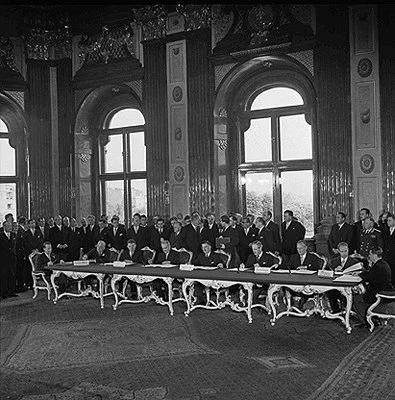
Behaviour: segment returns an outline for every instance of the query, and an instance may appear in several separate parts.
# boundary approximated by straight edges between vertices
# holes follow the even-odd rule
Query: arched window
[[[101,196],[101,213],[109,216],[118,215],[122,223],[126,224],[131,220],[131,216],[137,212],[147,214],[146,171],[146,154],[144,136],[144,117],[140,110],[132,108],[126,108],[110,113],[105,120],[103,129],[99,137],[99,176]]]
[[[288,209],[293,211],[295,216],[306,228],[306,237],[312,237],[314,233],[313,202],[313,158],[312,129],[307,117],[310,113],[309,107],[301,93],[296,89],[283,85],[272,87],[266,87],[251,95],[244,110],[239,117],[243,127],[240,131],[240,139],[239,176],[242,187],[242,194],[245,212],[257,216],[262,214],[263,209],[272,210],[277,221],[281,221],[283,212]]]
[[[15,149],[11,147],[9,138],[10,132],[5,122],[0,118],[0,221],[4,221],[5,214],[12,213],[16,218],[17,212],[17,172],[16,153]]]

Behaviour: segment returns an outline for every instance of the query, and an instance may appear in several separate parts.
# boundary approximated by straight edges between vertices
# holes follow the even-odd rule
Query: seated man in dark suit
[[[193,264],[199,266],[204,266],[216,268],[224,268],[224,264],[223,264],[221,256],[219,254],[212,251],[212,247],[211,242],[207,240],[202,243],[201,247],[203,252],[199,254],[197,258],[194,260]],[[198,282],[194,282],[194,294],[197,299],[194,305],[204,304],[204,295],[203,297],[204,289],[204,285]]]
[[[202,243],[201,247],[203,252],[198,255],[194,262],[194,265],[203,266],[209,266],[222,268],[224,267],[221,256],[218,253],[212,252],[212,247],[211,243],[207,240]]]
[[[52,243],[46,240],[43,244],[43,253],[37,257],[36,266],[37,271],[42,271],[45,273],[45,277],[49,280],[52,273],[50,269],[45,268],[46,266],[50,266],[65,260],[60,260],[58,255],[52,252]],[[69,286],[70,288],[70,283],[68,278],[65,275],[61,274],[58,279],[58,284],[60,293],[64,293]]]
[[[141,263],[143,262],[141,250],[137,250],[136,240],[132,239],[128,239],[127,244],[127,249],[122,251],[119,258],[119,261],[123,261],[135,263]]]
[[[307,243],[303,240],[299,240],[296,245],[297,250],[298,254],[293,254],[290,258],[286,265],[288,269],[304,269],[317,271],[323,267],[323,260],[316,255],[308,251]],[[309,298],[310,297],[302,293],[297,294],[292,291],[291,290],[291,294],[300,296],[300,300],[298,306],[299,309],[302,310],[304,305]]]
[[[298,253],[292,255],[286,264],[287,268],[292,269],[305,269],[317,271],[322,268],[323,264],[323,260],[316,255],[308,251],[307,243],[303,240],[298,240],[296,247]]]
[[[154,262],[154,264],[172,264],[176,265],[180,263],[179,253],[171,248],[169,240],[161,239],[160,244],[161,242],[161,250],[156,255]],[[153,288],[157,295],[162,298],[166,301],[168,301],[168,294],[166,290],[167,289],[164,285],[164,283],[161,279],[157,279],[153,281]]]
[[[255,240],[252,244],[252,250],[253,254],[249,255],[244,266],[244,263],[240,264],[240,269],[248,268],[261,267],[269,267],[278,268],[278,258],[271,255],[271,254],[263,252],[263,243],[259,240]],[[269,285],[264,285],[263,288],[256,285],[254,285],[253,290],[253,303],[258,301],[259,295],[263,294],[267,294],[267,290]]]
[[[366,289],[365,293],[354,296],[353,307],[360,322],[357,327],[368,326],[366,319],[366,312],[369,306],[376,301],[376,294],[380,292],[390,291],[394,290],[391,280],[391,270],[389,265],[386,261],[382,259],[383,251],[380,247],[372,247],[369,252],[369,261],[370,267],[365,271],[361,273],[362,281]],[[373,320],[374,324],[378,324],[378,321]]]
[[[360,263],[359,260],[349,256],[349,245],[345,242],[340,242],[337,246],[339,256],[331,260],[329,267],[336,272],[342,272],[347,268],[353,265]],[[344,307],[344,298],[338,290],[331,290],[326,293],[331,306],[332,313],[339,313]]]
[[[106,244],[103,240],[99,240],[94,248],[87,252],[82,258],[84,260],[95,260],[96,263],[103,263],[115,261],[116,258],[114,257],[113,252],[109,250],[111,249],[106,248]]]

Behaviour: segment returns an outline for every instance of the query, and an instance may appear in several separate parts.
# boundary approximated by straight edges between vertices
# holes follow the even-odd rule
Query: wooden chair
[[[368,329],[372,332],[375,326],[372,320],[373,316],[384,320],[384,325],[386,325],[389,319],[395,319],[395,291],[385,291],[376,294],[377,299],[367,310],[366,319],[369,324],[370,328]],[[382,300],[386,300],[388,302],[382,302]]]
[[[225,252],[224,250],[219,249],[214,251],[214,253],[219,254],[221,259],[224,266],[227,270],[230,266],[231,256],[230,254]],[[216,304],[218,305],[220,298],[221,294],[223,294],[227,300],[229,297],[229,290],[228,288],[224,288],[222,289],[216,289],[215,292]],[[210,289],[206,287],[206,299],[208,305],[210,301]]]
[[[186,300],[183,295],[182,290],[182,284],[183,280],[181,279],[175,279],[173,282],[173,302],[183,301],[185,302]],[[171,249],[179,253],[180,264],[191,264],[191,263],[193,256],[193,252],[183,248],[180,249],[174,248]],[[178,297],[174,298],[174,294],[178,293]],[[192,294],[193,292],[193,285],[191,288]]]
[[[50,297],[52,288],[50,283],[46,277],[45,272],[37,270],[37,259],[41,253],[39,252],[33,252],[28,256],[32,269],[31,273],[33,281],[33,288],[34,292],[33,299],[37,297],[39,290],[47,290],[47,297],[50,301]]]

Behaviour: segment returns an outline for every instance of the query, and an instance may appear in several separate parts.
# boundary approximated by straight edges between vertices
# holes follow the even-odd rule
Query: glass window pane
[[[304,104],[303,99],[300,94],[296,91],[292,89],[283,87],[278,87],[276,88],[268,89],[258,95],[253,102],[251,106],[251,110],[256,110],[274,108],[291,106],[302,105]]]
[[[136,109],[123,109],[116,113],[112,118],[109,124],[109,129],[131,126],[135,126],[144,125],[145,123],[144,117],[140,111]]]
[[[281,173],[282,201],[283,212],[288,209],[293,211],[295,217],[303,224],[306,229],[306,237],[312,237],[314,234],[313,200],[313,177],[311,169],[304,171],[289,171]]]
[[[146,151],[144,141],[144,132],[133,133],[129,134],[130,142],[129,140],[130,146],[129,152],[130,154],[131,171],[144,171],[146,168]]]
[[[0,119],[0,132],[2,133],[6,133],[10,132],[8,130],[8,128],[2,119]]]
[[[246,173],[245,177],[246,193],[246,208],[247,214],[250,213],[256,216],[261,216],[264,209],[273,209],[273,191],[272,174],[271,172],[265,173],[257,173],[254,172],[250,173]]]
[[[255,119],[251,120],[251,124],[248,130],[244,134],[245,156],[245,162],[269,161],[272,159],[271,136],[271,122],[270,118],[264,118],[262,119]]]
[[[122,135],[112,135],[107,137],[108,141],[104,148],[104,173],[119,172],[123,172],[123,155],[122,157],[123,146]]]
[[[137,179],[135,180],[131,180],[131,195],[132,215],[135,213],[140,213],[147,214],[147,190],[146,179]]]
[[[1,138],[0,141],[0,176],[15,176],[16,174],[15,151],[15,149],[11,147],[9,143],[9,139],[5,138]]]
[[[306,122],[304,114],[299,114],[297,115],[293,115],[280,117],[280,148],[281,160],[311,159],[312,157],[312,149],[311,126]]]
[[[124,211],[124,181],[104,181],[106,201],[105,205],[106,209],[106,215],[110,216],[109,220],[114,215],[118,215],[120,219],[120,223],[124,223],[125,216]]]
[[[15,221],[17,216],[16,205],[16,183],[2,183],[0,186],[0,218],[1,224],[5,219],[5,215],[9,213],[13,214]]]

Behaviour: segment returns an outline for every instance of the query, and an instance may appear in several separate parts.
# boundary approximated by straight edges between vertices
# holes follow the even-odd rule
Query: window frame
[[[246,195],[246,191],[245,178],[247,173],[272,173],[272,185],[273,207],[272,211],[274,220],[280,224],[283,219],[283,206],[281,176],[282,172],[310,170],[312,171],[313,180],[312,184],[313,190],[313,202],[312,206],[313,210],[313,231],[315,226],[315,221],[318,215],[317,192],[315,180],[316,172],[316,159],[317,153],[316,149],[314,109],[304,88],[291,84],[285,80],[276,80],[278,81],[262,84],[249,93],[248,87],[252,87],[250,81],[247,88],[244,88],[244,99],[237,99],[239,105],[236,115],[237,136],[236,134],[237,145],[238,161],[236,166],[239,185],[239,191],[240,195],[238,200],[241,209],[245,213],[247,212]],[[280,117],[303,114],[306,120],[311,125],[311,135],[312,157],[307,159],[281,160]],[[271,124],[271,133],[272,161],[245,162],[245,133],[248,129],[240,128],[249,125],[251,120],[260,118],[270,118]],[[297,91],[303,99],[304,104],[300,105],[270,108],[272,109],[250,110],[251,106],[256,97],[263,92],[275,87],[285,87]]]
[[[139,179],[145,179],[147,185],[147,165],[145,170],[137,171],[131,171],[131,156],[129,152],[130,146],[130,134],[143,132],[145,138],[145,125],[139,125],[114,128],[104,128],[99,131],[97,137],[98,161],[98,172],[97,176],[99,189],[99,201],[100,213],[107,215],[106,196],[106,192],[105,188],[106,182],[115,181],[123,181],[124,197],[124,206],[125,226],[129,226],[132,220],[132,190],[131,181]],[[119,172],[104,172],[105,159],[104,152],[104,146],[102,138],[117,135],[122,135],[122,144],[123,170]],[[108,126],[113,116],[118,112],[125,109],[136,109],[142,113],[140,109],[136,107],[122,107],[107,114],[104,126]],[[148,210],[148,204],[146,206]]]

